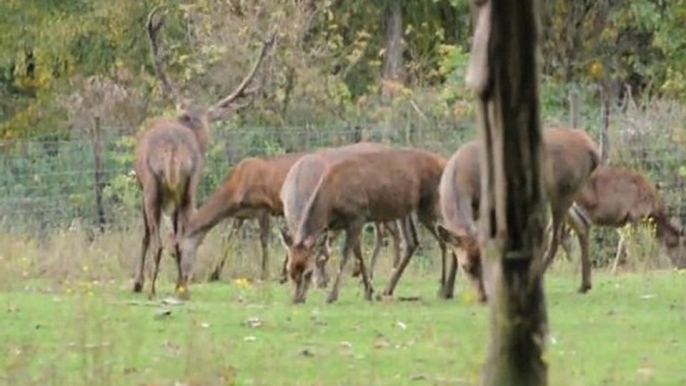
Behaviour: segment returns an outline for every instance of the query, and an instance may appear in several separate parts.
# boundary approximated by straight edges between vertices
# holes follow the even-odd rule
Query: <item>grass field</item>
[[[165,275],[157,301],[149,301],[145,295],[131,293],[127,275],[121,268],[130,265],[134,243],[124,235],[121,239],[70,250],[56,240],[48,247],[49,259],[34,245],[5,240],[0,255],[3,268],[0,301],[0,384],[15,385],[475,385],[485,354],[488,331],[488,308],[475,303],[463,280],[458,279],[457,299],[445,302],[436,298],[437,273],[415,263],[396,289],[397,296],[421,296],[418,302],[364,302],[358,282],[346,275],[338,304],[325,305],[324,291],[311,288],[306,305],[291,305],[291,286],[230,279],[215,284],[192,284],[192,301],[181,304],[161,304],[172,289],[171,276]],[[551,332],[547,353],[551,385],[686,385],[686,273],[668,270],[613,275],[594,270],[594,289],[586,295],[577,294],[577,266],[560,261],[545,279]],[[375,288],[380,291],[388,276],[379,266]],[[172,274],[170,259],[165,258],[165,273]]]

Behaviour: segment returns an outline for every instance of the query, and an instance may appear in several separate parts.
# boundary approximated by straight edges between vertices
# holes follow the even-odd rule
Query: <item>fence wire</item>
[[[101,224],[106,229],[126,229],[140,222],[140,190],[132,173],[135,139],[131,137],[111,137],[106,132],[118,132],[104,127],[99,142],[101,163],[96,169],[96,143],[95,139],[73,140],[18,141],[0,145],[0,232],[16,232],[45,235],[76,223],[95,228]],[[214,132],[206,157],[206,164],[198,194],[199,204],[218,186],[233,166],[247,156],[265,156],[347,144],[362,140],[384,142],[399,146],[412,146],[430,149],[448,157],[463,143],[476,137],[476,122],[462,121],[448,124],[444,122],[422,126],[413,124],[398,129],[381,125],[362,125],[362,129],[342,126],[323,127],[275,128],[262,127]],[[612,165],[626,166],[643,172],[660,187],[664,202],[674,217],[686,225],[686,202],[682,194],[686,180],[686,133],[684,109],[678,105],[660,102],[641,106],[629,104],[611,109],[609,161]],[[584,113],[580,124],[600,142],[601,114],[594,110]],[[551,122],[565,122],[569,120],[545,119],[546,127]],[[96,202],[100,191],[101,202]]]
[[[93,140],[73,140],[19,141],[1,146],[4,150],[0,156],[0,231],[7,232],[49,233],[56,229],[64,229],[76,221],[87,226],[103,225],[111,230],[130,226],[132,222],[138,222],[141,193],[132,170],[135,146],[135,139],[131,137],[107,137],[108,128],[102,128],[103,135],[99,145],[102,149],[98,156],[95,151],[97,143]],[[400,132],[379,126],[360,129],[344,127],[266,128],[250,128],[213,133],[212,142],[207,150],[204,170],[198,193],[200,203],[216,188],[235,165],[247,156],[266,156],[297,151],[306,151],[329,146],[338,146],[362,140],[387,142],[399,146],[421,146],[449,156],[463,142],[473,137],[473,125],[452,125],[422,130],[409,128]],[[101,163],[96,167],[98,157]]]

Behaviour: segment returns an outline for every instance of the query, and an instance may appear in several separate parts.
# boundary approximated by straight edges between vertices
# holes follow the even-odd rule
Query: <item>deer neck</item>
[[[196,131],[194,131],[194,135],[196,139],[197,144],[201,154],[204,157],[210,138],[209,130],[206,127],[205,129]]]
[[[329,207],[323,198],[326,194],[322,194],[321,189],[317,189],[309,201],[305,208],[303,217],[295,235],[295,243],[302,242],[307,239],[315,239],[328,226],[329,220]]]
[[[196,239],[199,243],[209,231],[223,219],[236,214],[240,208],[237,200],[233,199],[234,193],[234,189],[226,189],[226,186],[222,186],[219,190],[214,193],[200,208],[196,210],[190,218],[187,227],[186,236],[190,238]]]

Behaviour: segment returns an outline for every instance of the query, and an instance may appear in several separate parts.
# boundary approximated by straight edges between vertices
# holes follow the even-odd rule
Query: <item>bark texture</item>
[[[487,360],[483,369],[481,384],[485,386],[504,385],[547,385],[547,366],[543,358],[547,319],[540,264],[545,251],[544,234],[547,218],[544,189],[538,90],[538,52],[539,22],[536,0],[474,0],[476,22],[471,61],[466,81],[476,91],[479,102],[479,117],[485,150],[482,155],[481,245],[491,309],[491,334]]]

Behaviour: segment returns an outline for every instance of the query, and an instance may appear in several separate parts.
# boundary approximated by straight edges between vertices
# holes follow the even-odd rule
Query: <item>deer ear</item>
[[[446,243],[453,246],[460,246],[460,239],[457,237],[451,232],[441,224],[437,224],[436,226],[436,230],[439,237],[441,239]]]
[[[286,248],[290,248],[293,244],[293,240],[287,229],[283,228],[284,227],[279,227],[279,233],[280,239],[282,243]]]

